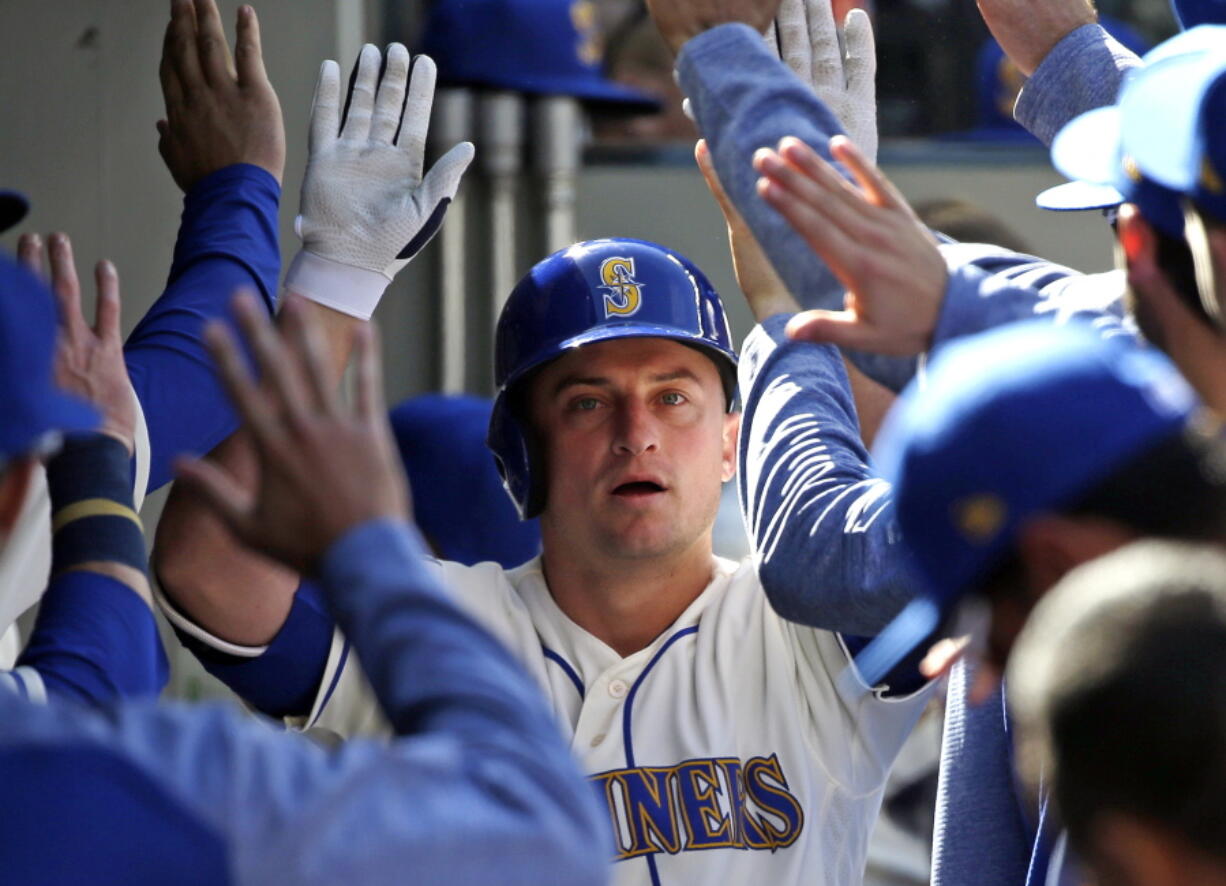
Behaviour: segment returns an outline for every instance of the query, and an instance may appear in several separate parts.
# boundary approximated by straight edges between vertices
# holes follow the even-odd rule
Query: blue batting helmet
[[[730,406],[735,385],[736,356],[727,319],[718,294],[704,275],[688,258],[655,243],[620,237],[582,242],[553,254],[535,265],[513,290],[499,317],[495,345],[495,380],[497,391],[487,439],[508,492],[524,520],[538,515],[544,506],[545,494],[538,457],[514,402],[518,388],[533,372],[572,349],[603,340],[638,337],[668,338],[698,348],[712,358],[721,372]]]

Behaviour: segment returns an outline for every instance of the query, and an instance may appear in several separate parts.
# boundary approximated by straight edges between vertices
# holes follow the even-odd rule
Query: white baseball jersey
[[[887,771],[926,703],[927,690],[904,698],[887,698],[867,689],[848,671],[849,655],[838,634],[787,622],[772,611],[751,562],[715,560],[713,581],[676,621],[648,647],[624,658],[570,620],[557,606],[546,586],[538,559],[508,572],[492,562],[471,567],[440,562],[442,578],[474,616],[509,645],[547,694],[566,737],[606,805],[617,845],[614,884],[855,884],[862,880],[869,834],[878,813]],[[299,727],[328,729],[342,736],[388,729],[347,643],[336,636],[313,711]]]

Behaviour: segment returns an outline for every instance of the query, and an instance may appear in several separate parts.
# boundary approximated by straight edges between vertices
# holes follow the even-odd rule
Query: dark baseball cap
[[[914,646],[933,633],[959,600],[1000,561],[1027,520],[1070,504],[1140,453],[1184,429],[1199,407],[1192,389],[1165,356],[1124,336],[1105,339],[1084,323],[1059,326],[1038,319],[1011,325],[947,345],[932,361],[923,387],[912,382],[889,414],[877,438],[874,457],[881,475],[893,484],[895,506],[903,541],[919,572],[924,590],[856,657],[859,670],[870,686],[878,683]]]
[[[29,211],[29,204],[25,196],[15,190],[0,189],[0,233],[9,229],[21,221]]]
[[[658,111],[661,105],[654,97],[606,78],[602,73],[603,37],[599,30],[596,4],[590,0],[436,0],[425,22],[419,50],[436,60],[439,84],[519,91],[532,94],[573,96],[589,104],[620,107],[627,112],[647,113]]]
[[[0,460],[48,449],[62,433],[96,428],[100,421],[98,413],[89,403],[63,392],[54,381],[53,370],[57,331],[56,308],[52,294],[43,282],[6,256],[0,256],[0,402],[3,406],[3,419],[0,423]]]

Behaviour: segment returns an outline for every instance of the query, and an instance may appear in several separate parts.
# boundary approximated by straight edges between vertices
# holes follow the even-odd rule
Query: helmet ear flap
[[[499,394],[493,407],[486,444],[492,452],[504,486],[523,520],[533,519],[543,510],[546,496],[546,487],[541,448],[527,423],[521,420],[522,411],[521,396],[517,393],[523,390],[523,385],[517,385],[509,392],[505,391]]]

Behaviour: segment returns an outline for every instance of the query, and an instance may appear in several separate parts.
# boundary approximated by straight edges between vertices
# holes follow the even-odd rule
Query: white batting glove
[[[394,276],[436,233],[475,150],[470,142],[460,142],[423,174],[426,139],[435,87],[436,69],[433,60],[420,54],[413,63],[411,81],[409,52],[396,42],[388,48],[384,74],[380,80],[381,52],[372,45],[363,46],[351,86],[347,112],[341,121],[339,71],[336,61],[323,62],[312,107],[308,160],[295,227],[304,245],[286,275],[285,287],[325,306],[367,320]]]
[[[850,10],[841,33],[834,20],[830,0],[783,0],[775,22],[779,56],[802,81],[808,84],[839,120],[849,137],[870,161],[876,162],[878,143],[875,88],[876,61],[874,36],[868,15],[861,9]]]

